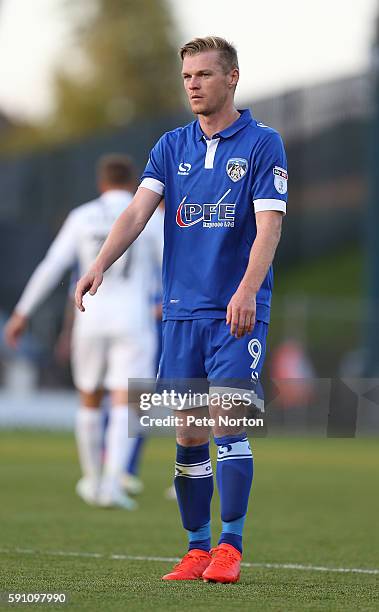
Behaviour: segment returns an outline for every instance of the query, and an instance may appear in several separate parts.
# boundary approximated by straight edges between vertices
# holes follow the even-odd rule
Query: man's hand
[[[230,333],[237,338],[241,338],[246,334],[251,333],[255,325],[256,307],[256,295],[251,288],[241,284],[231,299],[227,307],[226,324],[230,326]]]
[[[7,345],[12,348],[16,349],[19,341],[27,326],[28,321],[27,317],[16,312],[14,312],[9,319],[6,324],[4,330],[4,338]]]
[[[103,280],[103,273],[101,269],[92,268],[89,272],[84,275],[78,282],[76,287],[75,296],[75,303],[77,307],[81,312],[85,311],[83,304],[83,297],[87,292],[91,295],[95,295],[99,286],[100,286]]]

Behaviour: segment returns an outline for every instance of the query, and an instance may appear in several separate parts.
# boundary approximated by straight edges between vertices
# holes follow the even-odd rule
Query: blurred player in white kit
[[[163,214],[158,210],[134,245],[108,270],[97,300],[88,300],[85,315],[75,315],[71,352],[73,379],[80,396],[80,406],[76,418],[75,431],[82,476],[76,487],[77,494],[89,504],[107,507],[135,508],[137,503],[122,490],[121,481],[133,441],[128,435],[128,378],[150,378],[155,376],[155,356],[156,342],[155,321],[151,299],[152,288],[156,283],[156,267],[161,265],[163,246]],[[99,160],[97,171],[97,180],[100,197],[78,207],[71,211],[47,253],[30,278],[5,328],[5,340],[12,347],[16,347],[32,313],[58,283],[65,271],[79,262],[80,274],[87,270],[106,238],[114,222],[132,200],[137,184],[136,170],[129,157],[121,155],[106,155]],[[104,464],[102,460],[102,417],[100,406],[105,388],[111,394],[111,407],[105,442],[106,450]]]

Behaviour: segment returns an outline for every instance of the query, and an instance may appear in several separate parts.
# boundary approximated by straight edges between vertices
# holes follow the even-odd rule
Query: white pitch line
[[[120,554],[113,554],[109,555],[100,553],[66,551],[41,551],[32,549],[16,548],[13,550],[0,548],[0,553],[11,554],[15,553],[20,554],[41,555],[50,556],[109,559],[113,560],[136,561],[166,562],[168,563],[177,562],[181,559],[174,557],[144,556]],[[306,571],[362,574],[379,575],[379,569],[359,568],[338,568],[334,567],[306,565],[291,563],[254,563],[242,562],[240,566],[252,568],[283,569]]]
[[[305,571],[331,572],[340,573],[348,573],[371,574],[379,575],[379,569],[353,568],[335,568],[324,566],[314,566],[297,564],[289,563],[282,564],[274,563],[241,563],[242,566],[249,567],[254,567],[278,569],[289,569]]]

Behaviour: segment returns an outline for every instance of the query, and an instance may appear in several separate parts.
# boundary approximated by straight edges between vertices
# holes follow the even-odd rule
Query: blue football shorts
[[[257,321],[251,334],[246,335],[238,339],[230,334],[230,328],[223,319],[193,319],[191,320],[168,320],[163,323],[162,332],[162,350],[157,379],[157,389],[160,393],[164,389],[181,393],[202,393],[217,394],[246,393],[249,398],[248,403],[264,412],[264,396],[260,378],[266,352],[266,344],[268,324],[262,321]],[[182,407],[188,409],[205,403],[190,404]]]

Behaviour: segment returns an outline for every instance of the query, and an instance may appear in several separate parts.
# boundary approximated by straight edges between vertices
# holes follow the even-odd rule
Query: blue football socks
[[[242,553],[242,533],[248,505],[248,501],[253,478],[253,458],[251,450],[246,434],[214,438],[218,448],[216,477],[220,498],[222,526],[222,531],[219,544],[224,543],[230,544]]]
[[[198,446],[186,447],[177,444],[176,466],[175,473],[175,488],[183,525],[187,531],[189,539],[189,550],[194,549],[210,550],[211,544],[210,519],[210,506],[213,493],[213,475],[209,452],[209,442]]]
[[[127,467],[127,472],[135,476],[138,474],[141,455],[146,438],[142,434],[138,434],[135,438],[130,457],[129,456]]]

